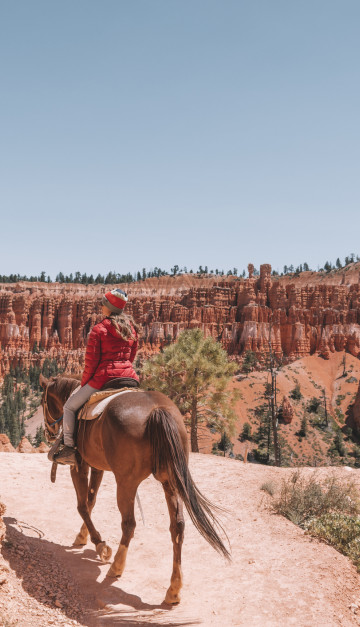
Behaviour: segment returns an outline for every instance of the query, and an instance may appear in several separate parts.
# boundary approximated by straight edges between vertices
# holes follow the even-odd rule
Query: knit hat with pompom
[[[127,294],[123,291],[121,289],[117,288],[105,294],[102,299],[102,304],[108,308],[111,312],[116,313],[120,313],[122,309],[124,309],[128,299]]]

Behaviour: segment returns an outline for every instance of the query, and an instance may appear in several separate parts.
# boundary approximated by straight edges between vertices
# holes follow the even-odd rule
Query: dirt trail
[[[0,453],[0,500],[6,504],[7,544],[2,551],[12,570],[11,590],[0,587],[0,612],[13,608],[19,626],[68,625],[133,627],[139,625],[175,627],[179,625],[230,626],[304,626],[360,625],[356,607],[349,607],[360,598],[360,577],[351,563],[332,548],[311,539],[290,522],[271,514],[265,506],[266,497],[259,487],[268,479],[280,480],[291,470],[252,465],[233,460],[201,455],[191,455],[191,470],[200,489],[216,503],[231,509],[225,524],[231,543],[233,562],[228,564],[210,548],[197,532],[187,517],[183,555],[184,585],[181,604],[171,609],[163,603],[171,571],[172,555],[168,515],[161,486],[151,477],[142,484],[139,491],[146,522],[144,527],[138,509],[135,537],[130,546],[126,571],[122,578],[115,583],[104,578],[109,566],[101,564],[90,544],[83,549],[70,547],[80,526],[73,489],[67,467],[59,469],[57,481],[53,486],[49,478],[50,465],[45,456]],[[112,474],[106,473],[94,513],[94,521],[109,544],[116,550],[120,535],[120,519],[115,500],[115,486]],[[338,468],[335,473],[355,476],[355,472]],[[332,469],[319,469],[322,474]]]

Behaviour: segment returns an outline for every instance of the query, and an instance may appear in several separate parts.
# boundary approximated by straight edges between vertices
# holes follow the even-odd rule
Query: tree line
[[[56,275],[55,282],[60,283],[74,283],[86,285],[99,284],[107,284],[130,283],[143,281],[149,278],[159,278],[163,276],[176,276],[182,274],[192,274],[200,276],[207,275],[245,277],[246,273],[245,269],[241,272],[235,267],[226,271],[222,269],[211,269],[206,265],[200,265],[196,271],[192,269],[188,270],[186,266],[182,267],[176,264],[171,268],[170,272],[157,267],[148,270],[145,268],[132,274],[132,273],[121,274],[114,271],[110,271],[105,275],[99,273],[94,278],[93,274],[82,273],[78,271],[68,275],[60,272]],[[0,275],[0,283],[35,282],[52,283],[52,278],[43,271],[37,276],[31,276],[16,274],[4,275]],[[344,265],[338,256],[334,265],[327,260],[322,268],[318,268],[318,272],[327,272],[345,267],[350,264],[360,260],[359,256],[352,253],[344,258]],[[283,272],[272,270],[272,276],[281,276],[293,274],[297,277],[301,272],[312,271],[308,263],[304,262],[296,267],[293,265],[283,265]],[[254,276],[259,276],[259,270],[254,267]]]

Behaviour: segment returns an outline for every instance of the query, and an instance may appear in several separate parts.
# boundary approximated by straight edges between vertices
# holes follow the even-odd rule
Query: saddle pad
[[[135,388],[124,388],[120,390],[107,390],[95,392],[86,403],[80,410],[78,416],[78,420],[92,420],[98,417],[104,411],[106,407],[112,399],[118,396],[127,392],[133,391],[139,391]]]

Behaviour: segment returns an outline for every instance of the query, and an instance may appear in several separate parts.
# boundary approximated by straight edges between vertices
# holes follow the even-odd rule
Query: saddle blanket
[[[124,388],[120,390],[107,390],[95,392],[85,404],[79,411],[78,418],[80,420],[92,420],[98,417],[105,409],[112,399],[128,392],[136,392],[140,391],[136,388]]]

